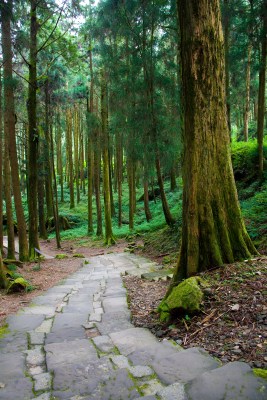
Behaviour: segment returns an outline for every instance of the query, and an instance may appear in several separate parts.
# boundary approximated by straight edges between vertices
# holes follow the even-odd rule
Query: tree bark
[[[248,128],[250,112],[250,76],[251,62],[251,58],[252,46],[249,42],[248,48],[246,76],[246,94],[245,101],[244,120],[244,141],[247,142],[248,140]]]
[[[2,187],[3,189],[3,136],[2,111],[2,79],[1,66],[0,68],[0,189],[0,239],[0,256],[3,252],[3,192]]]
[[[263,26],[262,30],[261,51],[261,55],[259,77],[258,105],[257,126],[257,136],[258,148],[259,170],[259,175],[261,179],[263,176],[264,163],[263,148],[264,126],[265,104],[265,95],[266,73],[266,62],[267,40],[267,0],[263,0],[262,5],[262,14]]]
[[[70,200],[70,209],[74,208],[75,207],[74,194],[73,171],[73,167],[72,150],[72,114],[70,109],[68,109],[66,115],[66,122],[67,126],[66,131],[66,155],[68,162],[68,180],[69,184]]]
[[[60,113],[58,110],[56,118],[56,128],[57,126],[56,135],[56,142],[57,162],[57,174],[59,175],[60,193],[60,202],[64,204],[64,189],[63,182],[64,184],[63,177],[63,172],[62,153],[62,132],[60,122]]]
[[[123,171],[122,173],[123,167],[123,152],[122,141],[122,137],[121,133],[116,133],[116,175],[118,198],[118,226],[121,227],[122,223],[122,177]]]
[[[4,177],[5,199],[6,206],[7,228],[8,243],[7,256],[8,259],[15,259],[15,244],[14,229],[14,225],[12,209],[11,186],[11,178],[10,163],[8,149],[8,137],[5,136],[5,146],[4,169]]]
[[[17,220],[19,243],[19,259],[22,261],[28,261],[28,246],[26,226],[26,221],[25,221],[21,195],[19,173],[19,166],[18,162],[15,129],[15,118],[14,95],[14,85],[12,73],[12,55],[11,32],[11,28],[10,24],[12,11],[12,1],[10,0],[2,8],[1,17],[2,21],[2,38],[3,60],[4,92],[4,127],[6,140],[8,141],[8,148],[11,170],[13,193]]]
[[[230,15],[229,4],[229,0],[224,0],[224,16],[223,20],[224,34],[225,59],[225,79],[226,97],[227,119],[228,127],[230,138],[231,141],[231,116],[230,95],[229,74],[229,45],[230,23]]]
[[[149,197],[148,186],[148,182],[146,178],[144,180],[144,206],[147,223],[148,222],[152,219],[152,217],[149,206]]]
[[[103,169],[103,176],[104,194],[105,216],[105,244],[110,245],[114,244],[115,241],[112,230],[111,210],[110,191],[110,176],[109,169],[110,165],[109,161],[108,136],[108,107],[107,88],[107,84],[104,70],[102,71],[101,80],[101,110],[102,132],[102,147]]]
[[[50,138],[50,118],[51,120],[50,111],[50,105],[49,86],[49,82],[46,78],[45,87],[45,127],[44,131],[45,137],[45,145],[43,149],[45,157],[45,182],[46,204],[47,218],[51,218],[54,214],[53,209],[54,208],[53,199],[52,169],[51,162],[51,148],[52,144]]]
[[[80,201],[80,196],[79,177],[79,111],[77,107],[75,107],[74,110],[74,131],[73,129],[74,135],[74,164],[75,174],[76,192],[76,199],[77,205]]]
[[[28,100],[27,109],[28,107],[28,200],[29,222],[29,258],[31,259],[35,258],[35,248],[39,249],[38,226],[37,196],[38,190],[38,165],[37,161],[39,138],[37,126],[37,120],[36,111],[37,101],[36,97],[37,93],[37,39],[38,25],[36,12],[38,0],[31,0],[30,3],[30,50],[29,73]]]
[[[183,172],[184,190],[183,195],[183,213],[182,242],[179,260],[174,277],[174,284],[189,276],[213,267],[250,257],[257,253],[246,231],[239,206],[231,162],[230,143],[228,131],[225,90],[224,47],[221,23],[219,0],[178,0],[181,38],[182,82],[184,115],[183,138],[184,143]]]

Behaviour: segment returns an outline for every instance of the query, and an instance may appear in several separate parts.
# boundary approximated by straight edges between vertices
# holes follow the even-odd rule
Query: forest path
[[[131,323],[130,314],[127,303],[127,296],[121,277],[124,273],[139,275],[150,270],[155,264],[145,258],[123,253],[95,256],[84,262],[81,269],[34,300],[30,306],[7,319],[9,332],[0,339],[0,399],[5,400],[29,400],[33,399],[46,400],[58,399],[75,400],[95,399],[100,400],[152,399],[171,400],[191,400],[250,399],[265,400],[267,391],[265,380],[255,377],[247,364],[238,362],[230,363],[223,366],[202,349],[194,348],[185,350],[170,341],[159,342],[147,329],[134,327]]]

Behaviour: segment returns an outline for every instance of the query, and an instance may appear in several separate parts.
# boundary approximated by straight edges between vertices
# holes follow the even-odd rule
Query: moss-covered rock
[[[64,259],[69,257],[65,254],[58,254],[54,257],[57,259]]]
[[[77,253],[73,254],[73,257],[76,258],[85,258],[85,256],[84,255],[79,253]]]
[[[192,277],[185,280],[177,286],[173,288],[171,292],[168,297],[161,302],[158,308],[158,312],[160,313],[160,320],[164,322],[170,319],[171,315],[176,314],[179,312],[194,313],[199,311],[204,296],[203,289],[207,287],[207,283],[199,277]]]
[[[10,282],[10,283],[7,290],[7,293],[10,293],[22,291],[28,291],[33,289],[32,285],[26,280],[22,277],[19,277]]]
[[[267,369],[254,368],[253,371],[255,375],[262,378],[267,380]]]

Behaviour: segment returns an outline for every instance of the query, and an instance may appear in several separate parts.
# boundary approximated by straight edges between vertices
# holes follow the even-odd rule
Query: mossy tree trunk
[[[105,242],[108,246],[114,244],[115,241],[112,230],[111,208],[110,191],[110,175],[109,170],[110,166],[109,159],[109,151],[108,144],[109,146],[108,135],[108,104],[107,85],[105,73],[102,69],[101,74],[101,111],[102,133],[102,147],[103,169],[103,175],[104,195],[105,217]]]
[[[66,125],[67,123],[66,132],[66,156],[68,163],[68,177],[70,196],[70,209],[74,208],[75,207],[74,194],[73,171],[73,167],[72,150],[72,113],[70,109],[68,109],[66,115]]]
[[[62,153],[62,131],[60,123],[60,113],[58,109],[56,117],[56,143],[57,163],[57,174],[59,175],[60,193],[60,202],[64,204],[64,188],[63,183],[64,185],[63,176],[63,172]]]
[[[130,155],[128,155],[127,162],[127,176],[128,180],[129,196],[129,228],[131,231],[134,227],[134,212],[135,212],[134,208],[135,204],[134,197],[135,192],[134,191],[135,180],[134,179],[134,162]]]
[[[6,289],[8,285],[8,281],[6,277],[6,275],[4,269],[2,258],[2,255],[0,251],[0,288],[2,289]]]
[[[50,111],[50,101],[49,86],[49,82],[46,78],[45,87],[45,127],[44,131],[45,137],[45,145],[43,149],[45,157],[45,182],[46,204],[47,218],[50,218],[54,216],[53,209],[54,208],[53,199],[52,169],[51,162],[51,148],[52,144],[50,138],[50,118],[51,120]]]
[[[78,107],[75,107],[74,110],[74,165],[75,173],[76,193],[76,199],[77,205],[80,201],[80,195],[79,176],[79,138],[80,134],[79,129],[79,111]]]
[[[230,95],[230,85],[229,64],[229,45],[230,23],[230,19],[229,0],[224,0],[223,7],[224,5],[223,27],[224,27],[225,57],[225,78],[226,98],[227,118],[229,134],[231,140],[231,116]]]
[[[37,160],[39,140],[39,136],[37,126],[37,116],[36,112],[37,108],[37,39],[38,25],[36,11],[38,3],[38,0],[30,0],[30,48],[29,75],[28,98],[27,108],[28,114],[28,191],[29,231],[29,258],[31,259],[35,258],[35,248],[39,249],[38,226],[38,212],[37,205],[38,183],[38,165]]]
[[[219,0],[178,0],[181,38],[182,85],[184,114],[183,139],[184,143],[183,174],[184,189],[183,196],[183,213],[182,244],[177,268],[174,278],[174,284],[186,277],[190,276],[207,269],[247,258],[257,253],[246,231],[240,209],[232,170],[226,108],[224,57],[224,46],[221,22]]]
[[[148,222],[152,219],[152,217],[149,206],[149,196],[148,185],[148,181],[146,177],[144,179],[144,206],[147,223]]]
[[[45,172],[44,159],[43,155],[45,154],[44,147],[44,139],[42,131],[40,133],[40,141],[38,151],[39,149],[38,160],[38,169],[39,173],[38,180],[38,204],[39,226],[39,234],[42,239],[47,239],[46,218],[45,208],[44,204],[45,192],[44,188],[45,182]]]
[[[1,66],[0,69],[0,189],[1,187],[0,194],[0,254],[4,253],[3,252],[3,202],[3,189],[2,191],[3,185],[3,135],[2,114],[2,79]]]
[[[265,102],[265,95],[266,73],[266,63],[267,41],[267,0],[262,0],[262,28],[261,51],[261,55],[259,77],[258,104],[257,123],[257,136],[258,148],[259,170],[259,175],[261,179],[263,176],[263,171],[264,167],[263,162],[264,159],[263,154],[263,148],[264,126]]]
[[[17,152],[16,136],[15,131],[15,117],[14,94],[14,84],[12,70],[12,54],[11,31],[12,0],[10,0],[1,8],[2,38],[3,60],[4,92],[4,128],[6,140],[8,141],[8,152],[10,161],[13,193],[14,200],[17,220],[19,243],[19,259],[22,261],[28,261],[28,246],[26,224],[22,203],[21,192],[20,187],[19,166]]]
[[[248,142],[248,128],[250,112],[250,78],[251,72],[250,74],[251,66],[251,58],[252,46],[250,42],[248,45],[247,55],[247,59],[246,78],[246,91],[245,100],[244,119],[244,141]]]
[[[11,175],[9,155],[8,148],[8,139],[5,135],[5,145],[4,168],[4,183],[5,201],[6,207],[7,227],[8,245],[7,254],[7,258],[11,259],[15,259],[15,244],[14,229],[14,225],[12,209],[11,186]]]
[[[122,140],[122,136],[120,132],[116,132],[116,179],[117,183],[118,201],[118,226],[121,227],[122,223],[122,189],[123,169],[123,151]]]
[[[94,181],[95,199],[96,203],[97,219],[97,228],[96,235],[98,236],[102,236],[103,232],[102,221],[102,209],[101,204],[100,187],[101,165],[101,156],[100,135],[100,130],[101,129],[97,128],[94,133],[94,154],[93,159],[94,157]]]

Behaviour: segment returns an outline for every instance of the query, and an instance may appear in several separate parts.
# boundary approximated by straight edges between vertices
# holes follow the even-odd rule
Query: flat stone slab
[[[102,318],[102,313],[91,313],[89,317],[89,322],[101,322]]]
[[[248,364],[237,362],[232,362],[212,371],[206,372],[200,375],[187,385],[186,391],[190,399],[195,400],[201,399],[210,400],[222,400],[220,399],[229,400],[235,399],[242,400],[267,400],[267,381],[255,376]]]
[[[162,382],[166,384],[171,384],[177,382],[186,383],[205,371],[212,370],[219,367],[221,364],[202,349],[196,348],[192,348],[185,350],[171,353],[166,350],[163,353],[157,352],[151,363],[151,365]]]
[[[42,348],[38,348],[31,350],[27,350],[25,353],[27,354],[26,358],[26,362],[28,365],[29,366],[39,366],[44,364],[45,362],[45,356],[43,351]]]
[[[116,332],[111,333],[110,336],[112,340],[115,345],[119,350],[121,354],[127,356],[132,353],[139,348],[144,348],[152,344],[159,343],[155,337],[151,332],[144,328],[136,328],[132,327],[132,328]]]
[[[131,366],[128,368],[130,372],[133,376],[135,378],[141,378],[153,375],[154,373],[154,372],[150,367],[146,366]]]
[[[185,391],[184,385],[180,383],[175,383],[173,384],[168,386],[164,388],[159,390],[157,393],[161,400],[187,400],[187,397]]]
[[[35,330],[35,332],[40,333],[49,333],[51,331],[53,323],[53,319],[47,319],[49,320],[44,320]]]
[[[31,345],[44,345],[45,337],[45,333],[41,332],[30,331],[29,333],[28,331],[29,337],[30,346]]]
[[[41,373],[41,374],[34,376],[34,389],[36,392],[41,391],[49,390],[51,388],[52,380],[51,375],[48,373]]]
[[[109,353],[113,351],[114,349],[114,345],[109,336],[105,335],[103,336],[99,336],[95,337],[92,339],[97,348],[102,352],[107,353]]]
[[[128,358],[122,355],[115,355],[111,357],[111,361],[115,364],[117,368],[128,368],[130,367]]]
[[[6,320],[10,331],[26,332],[30,330],[33,330],[41,324],[44,320],[44,316],[42,315],[26,315],[28,314],[21,315],[16,314],[9,316]]]
[[[23,310],[19,312],[23,314],[36,315],[40,315],[38,314],[45,315],[51,315],[55,313],[55,307],[48,306],[42,305],[33,305],[25,308],[23,308]]]
[[[120,369],[113,372],[112,376],[102,384],[98,385],[98,386],[88,399],[105,400],[115,399],[118,400],[125,400],[127,399],[132,400],[139,396],[137,389],[135,386],[133,381],[129,378],[128,371],[124,369]]]

